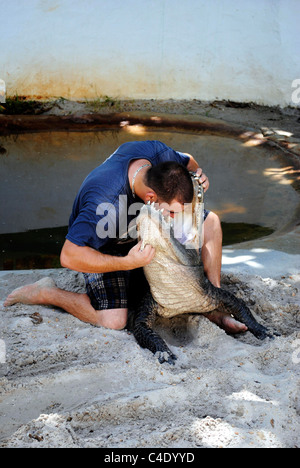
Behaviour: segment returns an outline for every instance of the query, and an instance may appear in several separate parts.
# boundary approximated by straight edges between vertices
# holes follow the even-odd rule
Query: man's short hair
[[[190,174],[186,167],[176,162],[170,161],[168,162],[164,162],[152,167],[146,172],[144,181],[148,187],[154,190],[160,200],[170,204],[175,198],[180,204],[191,203],[193,199],[193,186]]]

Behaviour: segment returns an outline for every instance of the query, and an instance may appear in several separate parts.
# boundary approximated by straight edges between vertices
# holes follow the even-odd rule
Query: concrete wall
[[[292,82],[300,77],[300,0],[295,0],[0,0],[1,27],[0,32],[0,77],[6,81],[8,95],[63,96],[67,98],[93,98],[105,95],[121,98],[226,99],[241,101],[252,101],[263,104],[284,106],[292,103]]]

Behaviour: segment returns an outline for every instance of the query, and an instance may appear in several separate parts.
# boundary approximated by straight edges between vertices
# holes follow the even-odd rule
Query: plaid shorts
[[[128,308],[128,294],[129,272],[123,271],[116,272],[95,274],[88,274],[84,273],[84,277],[86,285],[87,293],[95,310],[102,310],[122,308]]]
[[[150,289],[142,268],[139,268],[131,271],[120,271],[108,273],[92,274],[83,274],[85,280],[87,293],[95,310],[103,310],[123,308],[136,308],[137,305],[147,292]]]

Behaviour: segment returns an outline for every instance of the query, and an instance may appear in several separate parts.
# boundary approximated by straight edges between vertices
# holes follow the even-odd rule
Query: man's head
[[[189,172],[186,167],[178,163],[170,161],[171,162],[164,162],[152,167],[145,173],[144,182],[146,186],[152,189],[156,196],[155,202],[159,203],[161,205],[168,205],[175,210],[169,210],[173,212],[181,211],[184,204],[192,203],[193,197],[193,186]]]

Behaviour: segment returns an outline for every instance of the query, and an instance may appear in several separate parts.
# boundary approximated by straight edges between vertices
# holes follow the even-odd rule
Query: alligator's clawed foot
[[[177,358],[171,351],[158,351],[155,355],[158,359],[160,363],[161,364],[165,363],[165,362],[171,365],[175,365]]]
[[[271,331],[267,328],[261,325],[258,325],[254,330],[250,330],[257,339],[262,340],[267,339],[265,338],[275,339],[276,336],[282,336],[276,331]]]

